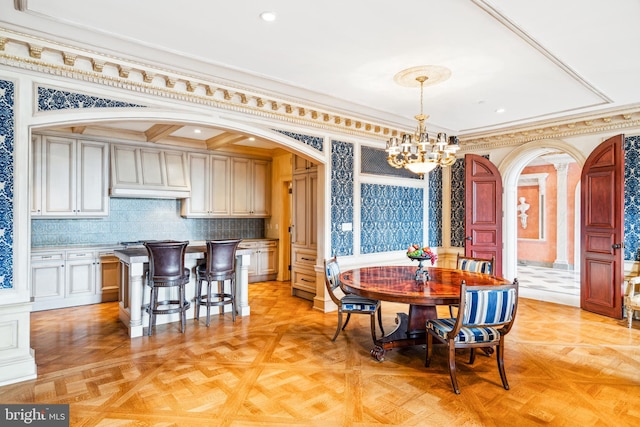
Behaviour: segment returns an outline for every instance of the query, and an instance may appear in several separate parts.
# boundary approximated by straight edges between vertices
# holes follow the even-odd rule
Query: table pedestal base
[[[409,314],[403,313],[397,313],[396,322],[397,326],[393,331],[376,341],[374,348],[370,350],[370,355],[380,362],[384,360],[384,356],[388,350],[395,348],[405,347],[409,346],[422,345],[426,343],[426,320],[437,318],[437,311],[435,306],[426,306],[410,305]]]

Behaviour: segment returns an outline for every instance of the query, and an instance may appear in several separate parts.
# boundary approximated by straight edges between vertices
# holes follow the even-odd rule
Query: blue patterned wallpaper
[[[273,130],[291,138],[295,139],[303,143],[312,147],[321,152],[323,151],[323,142],[324,142],[322,137],[317,137],[301,134],[275,129]]]
[[[361,253],[365,254],[406,249],[411,244],[416,243],[422,245],[423,233],[424,192],[423,188],[414,188],[373,184],[361,184],[361,218],[362,222],[361,237]]]
[[[13,288],[13,235],[14,229],[13,212],[14,190],[14,156],[15,100],[14,83],[0,79],[0,289]]]
[[[96,244],[113,244],[124,241],[173,239],[174,240],[197,240],[239,238],[264,238],[264,218],[233,218],[205,219],[181,218],[180,213],[180,201],[165,199],[144,199],[110,198],[110,215],[104,218],[64,219],[34,219],[31,224],[32,234],[32,247],[67,245]]]
[[[625,138],[625,160],[624,183],[624,193],[625,197],[624,204],[624,260],[631,260],[640,261],[640,155],[640,136]]]
[[[37,99],[38,111],[47,111],[67,109],[94,108],[140,107],[146,106],[118,101],[82,94],[69,92],[57,89],[37,87]]]
[[[442,197],[442,190],[443,186],[442,179],[442,169],[439,167],[429,173],[428,179],[429,186],[428,217],[429,221],[428,228],[428,246],[433,247],[442,247],[442,208],[443,204]]]
[[[332,140],[331,145],[331,253],[340,256],[353,255],[353,231],[342,231],[342,223],[353,223],[354,189],[354,144]]]
[[[464,195],[465,189],[465,176],[464,159],[457,159],[455,163],[451,166],[452,170],[451,177],[452,177],[451,188],[451,241],[450,245],[453,247],[464,247],[465,237],[464,223],[465,221],[465,199]]]

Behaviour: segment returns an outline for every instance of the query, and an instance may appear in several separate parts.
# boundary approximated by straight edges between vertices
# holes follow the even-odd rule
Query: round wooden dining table
[[[510,283],[505,279],[485,274],[447,268],[427,267],[422,269],[427,273],[419,279],[415,267],[409,266],[377,266],[352,269],[340,274],[340,285],[344,292],[350,293],[373,299],[408,304],[409,313],[397,313],[396,328],[390,333],[377,340],[374,347],[371,351],[371,355],[380,361],[384,360],[385,352],[394,348],[424,344],[426,340],[426,320],[437,318],[437,305],[459,304],[460,286],[463,281],[469,286],[489,286]]]

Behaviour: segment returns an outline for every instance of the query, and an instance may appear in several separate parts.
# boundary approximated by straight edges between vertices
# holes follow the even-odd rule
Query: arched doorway
[[[581,170],[585,160],[585,156],[574,147],[561,140],[544,140],[529,143],[518,148],[505,157],[499,167],[502,175],[504,187],[503,209],[505,214],[503,226],[504,245],[503,258],[503,275],[508,278],[518,277],[519,237],[532,235],[524,233],[524,225],[531,227],[526,232],[536,234],[531,239],[531,247],[543,247],[549,230],[546,226],[544,215],[540,210],[546,203],[552,203],[555,211],[562,211],[564,206],[577,199],[574,191],[568,192],[565,185],[567,165],[575,162],[574,169]],[[559,237],[557,247],[554,243],[550,261],[533,263],[539,267],[548,267],[569,270],[570,259],[575,259],[572,265],[579,264],[579,245],[570,245],[570,239],[575,239],[575,234],[563,239]],[[544,188],[543,183],[546,173],[523,173],[526,167],[528,172],[544,171],[544,165],[536,169],[535,165],[542,165],[546,163],[551,168],[557,168],[554,178],[559,182],[555,200],[546,200],[543,190],[536,192],[535,188]],[[557,229],[566,231],[568,218],[552,218],[554,236]],[[566,297],[555,301],[572,305],[579,305],[579,298]],[[532,190],[530,194],[533,200],[522,200],[527,193],[522,191],[528,184]],[[575,203],[575,215],[579,215],[579,204]],[[538,208],[529,212],[528,208],[533,204]],[[571,246],[577,247],[576,251],[568,252]],[[520,267],[523,272],[531,267]],[[532,219],[526,212],[534,214]]]

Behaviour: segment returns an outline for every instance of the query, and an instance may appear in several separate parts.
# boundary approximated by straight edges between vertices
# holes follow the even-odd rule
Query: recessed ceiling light
[[[503,108],[499,108],[495,110],[495,112],[501,114],[499,113],[504,113],[506,110]]]
[[[200,129],[196,129],[195,128],[194,133],[199,134],[201,133],[201,130]]]
[[[273,12],[266,11],[260,14],[260,18],[265,21],[270,22],[275,21],[276,17],[276,14]]]
[[[255,137],[249,137],[249,139],[248,137],[249,141],[255,141]]]

